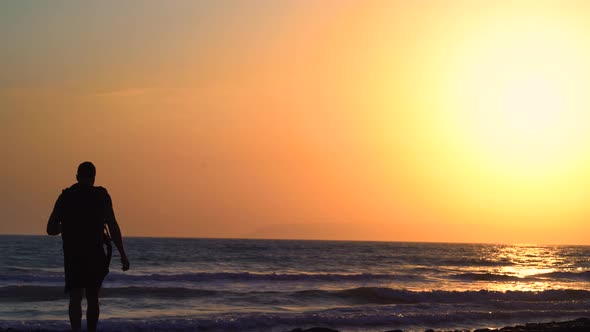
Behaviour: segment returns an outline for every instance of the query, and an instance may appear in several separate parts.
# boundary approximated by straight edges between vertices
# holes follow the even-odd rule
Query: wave
[[[525,278],[514,276],[502,274],[486,273],[463,273],[459,274],[455,274],[450,276],[450,278],[455,279],[469,281],[496,281],[501,282],[518,281],[522,281],[526,279]],[[525,280],[529,281],[533,278],[530,277]]]
[[[538,292],[516,291],[506,291],[506,292],[482,290],[478,291],[446,291],[442,290],[422,291],[413,291],[380,287],[361,287],[352,289],[334,291],[318,290],[313,290],[299,291],[294,295],[305,298],[319,298],[336,297],[349,300],[355,303],[370,304],[404,304],[427,303],[477,303],[502,301],[507,302],[539,302],[572,301],[577,300],[581,301],[590,300],[590,291],[573,289],[561,290],[547,290]]]
[[[439,262],[435,263],[446,266],[471,267],[492,267],[511,266],[516,264],[508,259],[492,260],[483,258],[464,258],[459,259],[444,259]]]
[[[337,287],[342,284],[353,284],[367,286],[385,285],[396,283],[404,285],[408,283],[424,283],[429,286],[433,281],[432,277],[438,276],[451,281],[456,280],[466,282],[502,283],[521,282],[545,282],[550,281],[573,282],[590,282],[590,271],[576,272],[556,272],[540,274],[523,277],[496,273],[476,272],[459,273],[448,275],[415,270],[414,273],[402,274],[396,274],[360,273],[356,274],[336,273],[268,273],[236,272],[204,272],[169,274],[162,273],[148,274],[126,274],[118,272],[112,272],[105,278],[105,285],[122,286],[133,285],[137,286],[180,287],[190,286],[196,288],[224,283],[256,284],[261,283],[283,283],[299,285],[307,284],[308,289],[318,288],[319,284],[330,284]],[[56,286],[63,285],[64,279],[62,272],[47,271],[39,274],[0,274],[0,285],[33,285]]]
[[[483,290],[477,291],[447,291],[443,290],[421,291],[414,291],[382,287],[362,287],[339,290],[327,290],[315,289],[295,291],[239,291],[200,289],[177,287],[152,287],[133,286],[129,287],[106,287],[101,290],[101,298],[135,298],[176,299],[205,298],[209,300],[215,298],[222,300],[226,298],[231,298],[235,301],[242,299],[246,302],[257,301],[265,302],[271,300],[295,300],[303,304],[308,304],[312,302],[331,302],[353,304],[416,304],[420,303],[439,304],[457,303],[518,302],[548,302],[571,301],[590,302],[590,291],[573,289],[559,290],[547,290],[538,292],[516,291],[508,291],[504,292]],[[62,286],[6,286],[0,288],[0,302],[53,301],[66,299]]]
[[[204,282],[227,281],[246,282],[259,281],[263,282],[268,281],[293,281],[316,282],[379,281],[395,281],[422,280],[421,276],[413,274],[374,274],[370,273],[350,274],[325,273],[323,274],[309,274],[305,273],[297,274],[263,273],[252,273],[248,272],[236,273],[230,272],[208,273],[204,272],[198,273],[164,274],[153,274],[137,275],[115,273],[108,274],[107,280],[119,282]],[[63,282],[63,273],[45,273],[41,275],[29,274],[20,274],[0,275],[0,281],[43,282]]]
[[[109,298],[113,297],[124,298],[129,298],[142,297],[163,299],[164,298],[193,298],[214,296],[221,291],[198,289],[194,289],[178,287],[172,287],[168,288],[162,287],[144,287],[133,286],[129,287],[113,287],[103,288],[100,294],[101,298]],[[20,302],[29,301],[51,301],[62,300],[68,297],[64,293],[64,288],[55,286],[6,286],[0,288],[1,297],[0,302],[9,302],[16,301]]]
[[[524,277],[520,277],[512,275],[489,273],[463,273],[451,275],[450,278],[459,280],[472,281],[492,281],[500,282],[523,281],[539,281],[541,280],[546,281],[547,279],[558,280],[590,281],[590,271],[584,271],[580,272],[554,272],[537,274]]]
[[[175,331],[179,332],[190,331],[255,331],[275,329],[284,330],[290,330],[297,327],[306,328],[314,326],[322,326],[336,329],[377,327],[386,328],[422,327],[422,329],[429,327],[448,327],[467,326],[471,328],[480,328],[484,325],[495,325],[500,328],[502,322],[518,320],[523,323],[532,320],[545,322],[550,321],[570,319],[584,316],[586,311],[580,310],[563,313],[554,313],[526,311],[522,312],[498,311],[493,313],[482,311],[463,311],[403,314],[392,312],[368,312],[361,314],[344,310],[325,311],[293,314],[244,313],[220,315],[216,317],[176,317],[141,319],[101,319],[100,324],[100,330],[107,332],[116,331],[134,331],[138,332],[149,331]],[[15,321],[4,320],[1,328],[12,329],[16,332],[21,331],[66,331],[70,325],[65,321],[47,320]]]
[[[295,281],[318,282],[335,282],[358,281],[383,281],[412,280],[419,279],[422,277],[414,275],[392,274],[374,274],[370,273],[350,274],[325,273],[319,274],[309,274],[305,273],[295,274],[267,273],[254,273],[246,272],[240,273],[224,272],[218,273],[194,273],[174,274],[170,275],[164,274],[139,275],[133,276],[134,275],[113,274],[110,279],[114,281],[180,281],[191,282],[226,281]]]
[[[580,280],[589,281],[590,279],[590,271],[584,271],[580,272],[553,272],[549,273],[539,274],[536,276],[554,279],[561,279]]]

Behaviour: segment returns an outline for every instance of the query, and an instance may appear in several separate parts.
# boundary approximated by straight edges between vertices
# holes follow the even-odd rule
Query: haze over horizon
[[[454,2],[418,1],[167,1],[38,2],[25,0],[0,3],[0,128],[1,138],[0,234],[42,234],[59,192],[74,183],[77,164],[88,159],[97,166],[96,184],[109,189],[124,236],[149,236],[504,243],[590,244],[590,110],[590,4],[578,1]]]

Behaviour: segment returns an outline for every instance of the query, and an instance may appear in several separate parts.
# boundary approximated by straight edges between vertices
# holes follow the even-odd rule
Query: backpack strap
[[[103,242],[106,247],[107,264],[110,265],[110,261],[111,263],[113,249],[112,244],[112,239],[107,226],[106,223],[103,227]]]

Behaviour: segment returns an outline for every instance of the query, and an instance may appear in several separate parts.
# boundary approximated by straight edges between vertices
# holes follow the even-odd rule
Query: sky
[[[74,184],[77,164],[89,160],[97,166],[96,184],[108,188],[124,236],[150,236],[517,243],[590,244],[590,93],[590,4],[584,1],[270,1],[103,1],[97,2],[13,0],[0,2],[0,182],[0,234],[42,234],[54,203],[61,190]]]

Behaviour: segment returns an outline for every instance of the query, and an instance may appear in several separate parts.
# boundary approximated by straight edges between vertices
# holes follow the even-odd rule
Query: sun
[[[572,113],[572,106],[567,92],[562,90],[563,85],[559,78],[535,71],[521,72],[515,68],[507,78],[490,83],[473,93],[476,99],[465,112],[464,118],[472,129],[471,136],[472,141],[482,154],[490,154],[492,158],[503,159],[513,165],[520,165],[530,168],[536,168],[550,162],[555,162],[568,156],[579,143],[576,137],[582,134],[581,129]]]
[[[573,165],[588,154],[590,146],[590,104],[588,99],[590,84],[589,48],[584,39],[564,21],[532,21],[520,20],[513,22],[503,22],[502,29],[481,32],[465,42],[465,47],[457,51],[458,57],[445,83],[452,130],[459,132],[463,144],[488,164],[503,168],[505,172],[528,174],[542,174]]]

